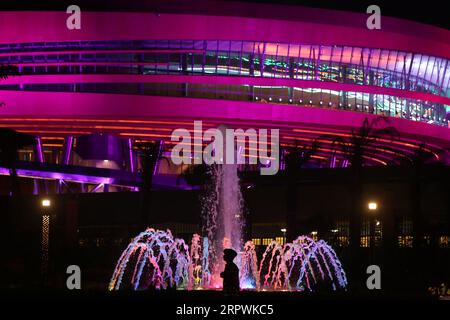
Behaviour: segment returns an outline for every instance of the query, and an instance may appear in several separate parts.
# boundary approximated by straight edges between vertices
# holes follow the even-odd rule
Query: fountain
[[[299,236],[296,240],[283,246],[274,241],[267,246],[260,263],[259,274],[262,287],[281,290],[317,291],[323,289],[331,290],[335,291],[344,289],[347,284],[346,276],[341,264],[334,251],[324,240],[315,241],[307,236]]]
[[[209,248],[209,264],[211,276],[211,286],[219,288],[221,286],[222,280],[219,275],[225,266],[222,257],[222,251],[226,248],[231,248],[238,252],[242,251],[243,243],[243,229],[242,198],[237,170],[237,165],[227,165],[213,166],[209,168],[212,179],[210,186],[202,200],[202,213],[204,220],[204,229],[207,236]]]
[[[209,268],[209,258],[210,250],[208,238],[204,237],[202,242],[198,234],[193,234],[190,250],[182,239],[174,239],[170,231],[155,230],[150,228],[137,236],[128,246],[119,259],[109,286],[109,290],[127,289],[140,290],[152,288],[161,289],[173,288],[190,290],[203,288],[216,289],[216,284],[212,280],[212,275]],[[257,257],[254,244],[250,241],[246,242],[238,260],[240,268],[240,283],[241,289],[253,289],[301,291],[311,292],[323,290],[334,291],[346,289],[347,283],[346,276],[341,264],[333,249],[323,240],[315,241],[307,236],[299,236],[296,240],[283,246],[274,241],[268,245],[258,266]]]
[[[252,241],[247,241],[241,254],[240,261],[240,287],[243,289],[259,289],[260,287],[259,274],[257,264],[257,257],[255,249],[255,246]]]
[[[174,239],[170,231],[155,230],[150,228],[136,236],[122,254],[119,259],[112,278],[109,285],[109,290],[117,290],[120,288],[138,290],[153,288],[159,289],[176,288],[187,288],[189,283],[189,269],[192,260],[188,247],[182,239]]]
[[[189,249],[183,239],[174,239],[170,231],[148,229],[137,236],[128,246],[120,257],[109,285],[110,290],[128,288],[139,290],[151,288],[164,289],[170,288],[187,289],[219,289],[222,285],[222,280],[219,275],[224,267],[222,252],[224,248],[233,248],[238,254],[236,262],[240,270],[240,283],[241,289],[316,291],[324,288],[328,290],[340,290],[345,288],[347,284],[345,273],[340,262],[333,249],[323,240],[315,241],[307,236],[300,236],[294,241],[283,246],[274,241],[268,245],[259,263],[254,244],[250,241],[243,243],[244,222],[243,217],[243,204],[238,173],[237,164],[224,164],[209,166],[211,180],[202,199],[202,213],[204,220],[204,237],[194,233]]]

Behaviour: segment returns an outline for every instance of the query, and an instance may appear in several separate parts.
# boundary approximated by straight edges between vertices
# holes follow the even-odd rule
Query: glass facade
[[[114,94],[141,94],[153,96],[161,96],[232,100],[237,101],[250,101],[263,103],[296,105],[361,112],[425,122],[440,125],[447,125],[446,110],[443,105],[429,102],[381,94],[373,94],[350,91],[339,91],[310,88],[271,86],[227,85],[220,84],[150,83],[141,84],[131,83],[87,83],[61,84],[52,84],[4,85],[0,87],[6,90],[18,90],[41,91],[109,93]]]
[[[431,94],[450,98],[450,66],[446,59],[419,54],[380,49],[351,47],[240,41],[159,40],[155,41],[73,42],[50,43],[0,44],[0,63],[17,65],[21,75],[64,74],[128,74],[151,75],[212,75],[293,79],[312,82],[308,85],[303,84],[294,87],[272,86],[208,84],[206,79],[205,84],[147,83],[105,83],[2,85],[0,89],[11,90],[43,90],[89,92],[109,92],[156,95],[181,96],[308,105],[319,107],[327,107],[372,113],[443,125],[447,125],[446,112],[450,107],[443,104],[382,94],[329,90],[317,88],[317,82],[328,82],[398,89]]]
[[[450,66],[448,60],[424,55],[390,50],[341,46],[330,46],[237,41],[160,40],[158,41],[137,41],[54,43],[6,44],[0,45],[0,63],[25,64],[21,73],[142,73],[146,74],[165,73],[211,74],[274,77],[369,85],[430,93],[450,97]],[[103,67],[98,65],[45,65],[52,62],[61,63],[66,62],[103,63]],[[119,63],[129,63],[121,67],[113,65]]]

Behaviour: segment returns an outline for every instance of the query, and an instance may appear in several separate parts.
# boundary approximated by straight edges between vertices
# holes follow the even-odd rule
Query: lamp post
[[[47,279],[49,260],[49,244],[50,238],[49,240],[50,230],[50,215],[48,211],[51,206],[51,201],[48,199],[43,199],[41,202],[41,206],[43,210],[42,216],[41,239],[41,271],[42,281],[44,285]]]
[[[374,201],[369,201],[367,206],[369,211],[371,215],[369,219],[370,242],[371,258],[372,262],[374,262],[375,256],[374,258],[375,252],[375,245],[376,235],[375,237],[376,228],[380,223],[381,222],[376,219],[376,213],[378,209],[378,203]]]

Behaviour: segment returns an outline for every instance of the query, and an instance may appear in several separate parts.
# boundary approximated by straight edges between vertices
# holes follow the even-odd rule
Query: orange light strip
[[[375,140],[379,141],[401,145],[408,147],[419,149],[421,145],[417,145],[410,143],[399,141],[393,140],[393,141],[386,139],[380,138]],[[315,134],[330,134],[330,133],[326,131],[316,130],[296,129],[291,130],[294,132],[301,132]],[[347,137],[351,137],[352,135],[351,134],[341,133],[333,133],[333,135],[338,136]],[[426,149],[427,151],[435,153],[430,149]],[[438,146],[434,146],[434,147],[439,148]]]
[[[305,138],[300,138],[288,136],[284,136],[281,138],[288,140],[296,140],[309,141],[313,141],[324,142],[329,144],[333,144],[333,141],[331,140],[323,139],[309,138],[311,139]],[[380,151],[394,155],[399,156],[404,156],[404,154],[393,151],[391,150],[381,148],[383,147],[372,146],[368,146],[367,149]]]
[[[55,144],[47,143],[43,143],[42,146],[45,147],[63,147],[63,144]]]

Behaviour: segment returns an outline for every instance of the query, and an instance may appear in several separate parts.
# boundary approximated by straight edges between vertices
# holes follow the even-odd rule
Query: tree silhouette
[[[188,185],[193,186],[199,186],[203,188],[210,180],[212,176],[210,166],[204,163],[199,164],[189,165],[177,178],[177,185],[181,179],[184,179]]]
[[[297,235],[296,234],[296,224],[297,226],[296,216],[298,208],[298,203],[297,184],[301,176],[301,174],[306,163],[309,162],[316,153],[319,147],[318,139],[316,139],[310,144],[300,145],[296,143],[296,146],[286,147],[284,157],[286,181],[286,241],[293,241]]]
[[[17,174],[16,163],[18,159],[18,150],[26,146],[32,145],[36,144],[36,138],[33,136],[6,128],[0,128],[0,165],[9,169],[10,173],[11,183],[10,193],[13,195],[18,193],[18,179]]]
[[[141,185],[140,189],[141,199],[141,221],[140,229],[145,228],[144,229],[148,227],[148,216],[151,205],[152,195],[153,180],[156,168],[158,161],[163,159],[168,160],[162,156],[163,148],[163,141],[156,141],[154,142],[147,142],[137,145],[137,152],[141,160]]]
[[[10,177],[11,181],[10,194],[12,195],[18,193],[18,183],[16,165],[17,157],[17,153],[19,149],[27,145],[34,145],[36,142],[35,137],[6,128],[0,128],[0,164],[10,170]],[[9,78],[7,76],[18,74],[18,70],[17,66],[11,65],[6,65],[2,64],[0,67],[0,80]],[[5,103],[0,101],[0,107],[5,106]]]
[[[344,158],[349,161],[350,166],[357,170],[366,165],[366,157],[369,149],[378,146],[379,140],[388,137],[392,141],[399,137],[399,134],[396,128],[392,126],[387,126],[380,128],[379,125],[383,123],[387,125],[391,122],[387,117],[377,117],[369,121],[366,117],[361,126],[356,130],[352,129],[349,137],[345,138],[338,136],[336,137],[331,135],[334,147],[341,150]],[[390,150],[389,146],[382,146],[383,149]]]
[[[422,142],[415,150],[413,155],[409,157],[402,157],[400,160],[400,165],[408,169],[409,173],[408,175],[409,179],[411,204],[413,228],[413,248],[419,248],[423,246],[423,223],[421,214],[422,198],[422,191],[423,169],[428,165],[434,164],[437,165],[443,164],[437,155],[429,148],[425,142]],[[438,152],[443,153],[448,151],[448,149],[443,149]]]
[[[1,66],[0,64],[0,79],[7,79],[8,76],[13,75],[17,75],[18,73],[18,67],[13,65],[6,65],[2,64]]]
[[[377,117],[369,121],[366,117],[361,126],[356,130],[352,129],[349,137],[345,138],[340,136],[336,137],[331,136],[333,143],[333,147],[341,150],[344,158],[349,161],[350,171],[349,191],[352,197],[352,202],[350,216],[350,249],[353,262],[351,266],[354,278],[353,285],[357,291],[363,285],[362,278],[364,273],[360,248],[360,236],[362,221],[362,215],[365,207],[363,202],[362,191],[364,178],[362,169],[366,164],[366,158],[368,154],[368,150],[376,146],[387,150],[391,149],[387,146],[383,146],[379,145],[380,139],[388,138],[392,141],[398,138],[399,134],[395,127],[391,126],[388,117]],[[388,217],[384,224],[389,230],[393,231],[393,217]],[[386,244],[392,244],[394,239],[389,239],[389,236],[385,236]],[[384,249],[387,252],[388,247]]]
[[[23,259],[23,254],[18,258],[18,253],[23,253],[25,249],[24,239],[22,231],[23,226],[19,224],[23,211],[21,207],[20,199],[17,196],[20,192],[16,167],[18,158],[18,150],[28,145],[32,145],[36,143],[35,137],[6,128],[0,128],[0,166],[9,169],[10,177],[10,194],[11,198],[2,203],[0,212],[3,226],[0,238],[0,248],[3,255],[3,260],[7,263],[15,258]],[[24,275],[23,279],[24,283],[29,275],[32,273]]]
[[[0,66],[0,80],[9,78],[8,77],[8,76],[13,75],[17,75],[18,73],[18,67],[13,65],[7,65],[3,64],[1,65]],[[4,107],[6,105],[4,102],[0,101],[0,107]]]

